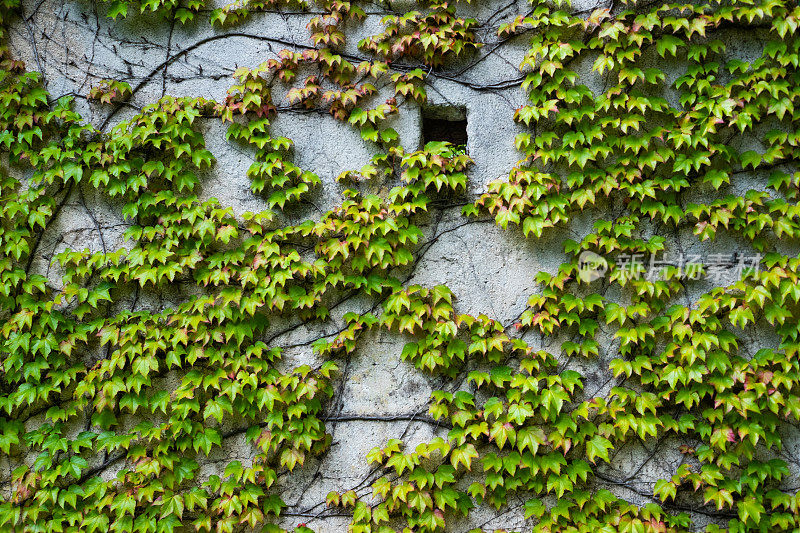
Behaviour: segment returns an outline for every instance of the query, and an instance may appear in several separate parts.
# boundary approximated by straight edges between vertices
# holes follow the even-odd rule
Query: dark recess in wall
[[[458,146],[467,146],[467,121],[464,115],[463,111],[453,109],[443,110],[439,108],[433,108],[430,110],[423,110],[422,117],[422,135],[424,143],[446,141]]]

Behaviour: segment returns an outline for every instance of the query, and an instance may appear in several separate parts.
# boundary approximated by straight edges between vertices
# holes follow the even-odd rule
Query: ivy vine
[[[513,117],[527,130],[515,137],[521,160],[509,175],[476,198],[468,196],[469,155],[445,142],[405,151],[389,118],[426,102],[430,79],[449,79],[441,67],[479,55],[484,28],[453,0],[419,0],[417,10],[385,12],[382,32],[357,42],[358,56],[343,52],[348,30],[366,18],[366,6],[350,1],[242,0],[212,11],[203,0],[110,0],[106,8],[111,19],[155,11],[169,21],[228,27],[268,10],[318,10],[309,21],[310,44],[285,51],[255,68],[240,68],[224,101],[166,96],[104,132],[74,113],[71,96],[52,100],[42,77],[0,47],[0,451],[11,473],[0,481],[0,531],[237,531],[247,527],[278,533],[283,519],[347,514],[352,532],[437,532],[479,506],[508,510],[513,497],[534,531],[692,531],[702,519],[706,532],[791,531],[800,529],[800,459],[785,452],[800,428],[800,259],[784,251],[800,238],[800,36],[800,7],[795,0],[739,0],[688,3],[622,2],[578,12],[562,1],[531,0],[529,12],[499,26],[499,43],[522,37],[529,43],[518,82],[528,99]],[[366,332],[380,329],[412,337],[401,353],[408,364],[451,385],[433,392],[425,419],[447,432],[411,450],[394,438],[364,457],[380,474],[367,489],[330,493],[321,511],[296,513],[281,499],[281,482],[332,446],[326,424],[340,369]],[[485,219],[532,239],[546,238],[589,216],[592,226],[562,243],[566,259],[556,271],[537,273],[538,288],[514,324],[461,313],[449,288],[408,285],[414,268],[428,246],[419,221],[430,212],[462,204],[466,222]],[[292,140],[271,134],[271,121],[281,112],[272,95],[281,86],[291,107],[320,110],[358,130],[377,152],[368,165],[337,176],[345,188],[340,205],[316,218],[291,223],[292,209],[323,185],[320,177],[294,162]],[[127,222],[125,247],[97,252],[66,250],[55,257],[52,276],[33,268],[43,238],[72,194],[89,189],[118,203]],[[683,231],[712,242],[722,234],[740,240],[762,259],[729,285],[703,290],[674,263],[650,278],[624,260],[676,251],[668,237]],[[247,175],[265,210],[236,217],[231,209],[196,195],[203,171],[215,163],[199,124],[208,120],[226,123],[228,138],[256,154]],[[368,312],[344,314],[345,327],[312,343],[324,364],[285,369],[278,324],[329,323],[332,311],[356,296],[371,302]],[[614,454],[629,444],[671,448],[685,457],[673,473],[644,486],[613,475]],[[200,465],[241,434],[252,447],[252,462],[225,459],[221,475],[206,475]],[[192,296],[161,310],[135,306],[138,297],[178,283],[195,288]],[[126,106],[138,89],[105,79],[88,93],[93,105]],[[588,391],[578,362],[597,360],[602,352],[613,353],[602,389]],[[762,47],[749,63],[727,50],[724,31],[756,36]],[[20,0],[0,0],[0,44],[21,13]],[[581,275],[585,255],[602,256],[608,271],[598,280]],[[606,82],[600,91],[589,87],[574,69],[583,61]],[[532,332],[558,341],[554,353],[534,348],[524,339]],[[759,150],[738,150],[730,141],[744,135],[759,142]],[[777,342],[758,337],[755,348],[746,337],[752,331],[770,331]],[[311,532],[311,519],[293,531]]]

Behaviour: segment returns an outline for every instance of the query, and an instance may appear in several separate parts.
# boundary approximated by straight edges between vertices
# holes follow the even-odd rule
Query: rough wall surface
[[[394,128],[406,153],[422,149],[421,114],[433,107],[466,109],[469,165],[467,190],[443,196],[413,220],[423,233],[410,264],[391,271],[405,287],[446,285],[453,292],[455,313],[496,320],[510,336],[556,356],[559,373],[573,369],[583,377],[582,389],[572,404],[610,397],[626,380],[610,364],[621,355],[616,324],[600,320],[596,355],[573,356],[561,346],[575,335],[519,326],[531,296],[544,292],[536,273],[557,274],[560,265],[573,259],[563,246],[567,238],[580,242],[598,220],[614,220],[627,214],[628,204],[621,196],[601,197],[537,238],[485,211],[468,218],[461,211],[489,191],[490,181],[507,181],[526,156],[514,143],[519,132],[538,133],[514,117],[528,99],[521,85],[530,69],[520,68],[530,47],[531,33],[497,36],[500,26],[532,12],[531,3],[509,2],[457,3],[457,15],[477,19],[476,40],[484,46],[435,68],[424,67],[425,104],[402,97],[399,111],[381,126]],[[312,49],[307,24],[325,10],[261,9],[233,26],[211,26],[206,19],[216,5],[205,4],[186,25],[133,7],[127,18],[109,19],[109,4],[83,1],[24,0],[6,35],[11,56],[24,60],[28,69],[39,71],[53,101],[62,96],[75,96],[73,108],[103,134],[165,96],[199,97],[223,103],[239,67],[254,68],[286,49],[296,52]],[[337,357],[315,351],[319,339],[332,340],[352,322],[347,313],[363,315],[380,309],[381,299],[345,292],[325,320],[299,320],[295,315],[277,313],[257,338],[284,351],[276,367],[287,374],[305,364],[316,370],[331,357],[340,367],[319,415],[332,439],[329,448],[290,470],[280,467],[275,487],[287,506],[273,522],[290,530],[302,523],[316,532],[345,532],[353,520],[352,511],[325,505],[328,493],[351,491],[375,505],[372,483],[392,470],[367,461],[370,450],[400,438],[408,451],[439,436],[447,440],[452,423],[430,415],[433,391],[468,391],[484,402],[491,395],[467,378],[468,372],[491,369],[484,360],[468,361],[453,375],[422,370],[401,355],[415,335],[381,328],[366,330],[353,349]],[[309,109],[291,105],[290,84],[275,84],[272,96],[278,111],[271,123],[269,135],[293,140],[292,162],[320,177],[321,185],[279,214],[280,225],[318,219],[342,202],[345,185],[335,179],[344,172],[361,170],[381,148],[320,106]],[[716,506],[688,493],[670,504],[653,492],[658,479],[670,479],[685,464],[701,464],[683,448],[700,444],[664,431],[617,441],[607,461],[598,461],[587,487],[593,491],[603,488],[634,505],[663,502],[666,512],[689,514],[692,529],[725,525],[743,514],[734,507]],[[134,245],[124,233],[133,222],[123,215],[123,201],[102,193],[85,181],[69,190],[31,255],[30,271],[46,276],[58,291],[61,281],[56,256],[68,249],[107,253]],[[729,286],[741,276],[739,259],[759,253],[743,236],[720,229],[714,240],[700,240],[694,224],[680,225],[640,217],[634,234],[644,240],[663,236],[667,252],[712,265],[714,274],[684,281],[670,302],[698,310],[698,299],[715,287]],[[244,225],[244,213],[266,210],[265,196],[252,192],[248,170],[256,159],[256,149],[226,138],[228,124],[211,115],[196,119],[215,164],[199,172],[198,198],[216,200]],[[511,491],[499,509],[484,501],[466,516],[445,509],[446,531],[531,529],[539,520],[526,504],[537,491]],[[227,414],[218,423],[224,441],[206,456],[198,453],[197,482],[223,475],[232,460],[249,467],[259,450],[246,431],[251,421]],[[124,292],[110,304],[116,310],[161,312],[178,306],[203,290],[194,281],[176,281]],[[411,3],[364,3],[364,20],[342,22],[348,40],[335,49],[353,62],[372,58],[357,46],[360,39],[383,32],[382,17],[421,8]],[[713,33],[725,47],[724,59],[753,62],[762,56],[766,29],[745,29],[732,24]],[[785,350],[787,337],[764,319],[736,329],[739,353],[748,359],[760,349]],[[763,458],[780,457],[790,470],[776,486],[793,495],[800,480],[797,419],[779,429],[785,437],[780,450],[757,448]],[[686,109],[674,82],[687,72],[683,61],[661,57],[652,46],[635,59],[640,69],[659,68],[666,74],[661,93],[671,107]],[[594,69],[596,55],[588,54],[568,66],[597,99],[616,83],[617,72]],[[742,165],[725,186],[729,195],[765,189],[767,171]],[[36,445],[1,457],[3,498],[13,498],[12,469],[36,459]],[[132,95],[107,105],[85,97],[107,78],[130,84]],[[607,280],[601,277],[571,290],[580,297],[596,292],[611,301],[627,301],[626,289]],[[111,462],[100,453],[88,467],[107,481],[137,464],[135,457]],[[724,141],[739,151],[766,151],[762,131],[734,131]],[[619,16],[625,6],[587,2],[567,8],[576,17]],[[152,380],[151,390],[178,390],[187,368],[166,372]],[[385,76],[375,81],[376,95],[359,104],[365,108],[395,96],[395,85]],[[682,192],[681,207],[724,195],[699,186]],[[766,249],[797,256],[796,240],[768,235]],[[47,422],[45,411],[32,408],[19,416],[28,432]],[[89,410],[68,421],[75,432],[99,427]],[[119,431],[129,430],[148,417],[119,410]],[[361,190],[384,197],[390,184],[366,181]],[[790,113],[787,119],[764,118],[781,131],[795,132]],[[558,491],[545,490],[542,499],[549,509],[559,503]],[[482,477],[466,471],[459,487],[461,491]],[[786,172],[796,171],[796,154],[779,163]],[[8,166],[24,180],[32,174],[23,167]],[[472,469],[480,474],[491,467],[475,462]],[[668,527],[654,518],[652,530]],[[314,248],[299,252],[314,259]]]

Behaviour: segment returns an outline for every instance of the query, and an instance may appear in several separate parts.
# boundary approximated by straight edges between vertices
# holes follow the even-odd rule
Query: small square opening
[[[468,139],[467,134],[467,122],[465,109],[461,108],[446,106],[438,106],[424,109],[422,110],[422,132],[423,144],[430,142],[440,142],[445,141],[451,143],[456,146],[466,148]]]

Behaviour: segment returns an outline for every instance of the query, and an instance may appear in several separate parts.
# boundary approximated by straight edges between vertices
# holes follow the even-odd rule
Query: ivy
[[[470,157],[456,146],[436,142],[406,151],[389,119],[427,101],[431,79],[450,78],[441,68],[475,56],[487,29],[454,1],[420,1],[417,10],[386,12],[381,32],[344,51],[349,31],[368,15],[356,2],[320,1],[309,23],[310,43],[251,68],[239,68],[223,102],[164,95],[103,134],[73,111],[71,96],[52,101],[40,73],[27,71],[3,43],[22,12],[18,0],[0,0],[0,202],[0,451],[12,469],[0,501],[0,529],[12,531],[232,531],[247,527],[279,532],[292,511],[282,497],[284,485],[332,446],[327,412],[344,365],[366,332],[381,330],[405,339],[401,359],[444,385],[431,394],[425,420],[439,428],[437,436],[413,449],[393,438],[363,458],[376,470],[367,487],[329,494],[319,515],[347,514],[352,532],[445,531],[479,506],[520,513],[535,531],[690,531],[706,516],[705,531],[791,531],[798,525],[797,462],[785,452],[800,415],[798,320],[800,260],[787,253],[800,235],[798,151],[800,41],[797,2],[775,0],[682,4],[624,2],[579,13],[565,3],[532,1],[528,13],[499,24],[497,47],[514,38],[530,43],[520,65],[526,101],[513,115],[523,131],[514,139],[521,161],[477,198],[469,196]],[[481,216],[535,241],[569,230],[560,267],[534,276],[538,287],[512,325],[461,312],[449,287],[408,285],[416,264],[437,236],[425,240],[424,218],[448,204],[463,205],[464,225]],[[285,108],[326,113],[357,130],[376,152],[367,166],[340,174],[341,204],[317,217],[298,221],[296,208],[323,186],[321,178],[294,163],[292,139],[273,136],[270,125]],[[90,190],[119,208],[125,222],[124,247],[99,251],[65,249],[43,273],[34,267],[44,237],[69,199]],[[204,171],[216,164],[203,133],[206,120],[227,124],[227,139],[254,153],[247,175],[265,210],[237,216],[217,200],[198,197]],[[106,7],[111,19],[155,12],[172,21],[232,26],[263,10],[304,10],[312,4],[294,1],[242,1],[211,10],[202,2],[113,0]],[[720,286],[701,285],[698,277],[713,274],[713,262],[663,262],[654,274],[630,258],[666,257],[683,233],[708,242],[736,239],[760,259]],[[320,363],[295,366],[278,340],[286,324],[332,325],[335,309],[356,297],[369,303],[362,311],[343,313],[341,328],[310,341]],[[87,95],[97,105],[125,105],[137,91],[124,82],[102,79]],[[747,62],[726,46],[725,31],[751,32],[763,46]],[[615,472],[626,449],[652,447],[649,460],[625,478]],[[668,451],[680,454],[680,462],[660,465],[658,478],[638,480],[644,466]],[[178,285],[189,295],[159,307],[139,302]],[[231,459],[227,453],[235,439],[246,441],[252,460]],[[599,366],[609,379],[596,391],[588,364]],[[579,63],[603,79],[602,88],[589,88]],[[585,277],[586,257],[604,267],[602,277]]]

